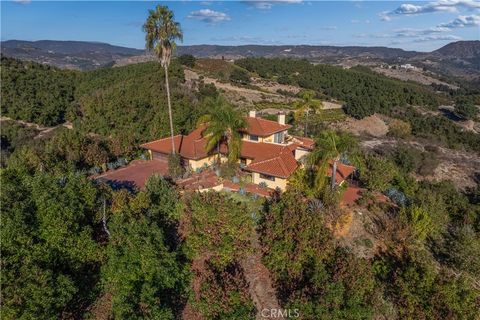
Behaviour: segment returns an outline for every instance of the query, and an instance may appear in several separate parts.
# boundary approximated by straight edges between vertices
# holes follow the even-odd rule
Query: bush
[[[168,166],[169,176],[174,179],[176,179],[182,177],[184,172],[184,168],[182,164],[181,157],[180,155],[176,153],[177,154],[170,154],[168,158]]]
[[[236,68],[231,72],[229,79],[231,82],[245,85],[250,83],[250,77],[248,72],[242,69]]]
[[[195,65],[196,60],[194,56],[189,54],[185,54],[178,57],[178,62],[183,65],[188,67],[193,68]]]
[[[435,153],[429,152],[423,152],[415,148],[408,146],[399,146],[395,151],[393,155],[393,159],[400,169],[405,173],[415,172],[423,176],[429,175],[433,174],[434,171],[438,165],[439,161]]]
[[[388,135],[397,138],[408,138],[411,134],[411,125],[407,122],[398,119],[394,119],[389,125],[389,128]]]
[[[368,156],[366,159],[366,170],[361,173],[361,180],[366,184],[368,188],[372,190],[381,191],[385,190],[396,175],[397,171],[395,164],[388,160],[377,156]]]
[[[474,119],[478,113],[478,109],[477,108],[474,104],[472,100],[465,97],[462,97],[457,99],[455,106],[455,113],[459,116],[465,119]]]

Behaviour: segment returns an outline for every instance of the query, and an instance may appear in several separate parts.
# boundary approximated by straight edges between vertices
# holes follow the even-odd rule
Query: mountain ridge
[[[480,72],[480,40],[453,42],[431,52],[421,52],[378,46],[367,47],[361,46],[326,46],[304,45],[244,45],[238,46],[204,45],[178,46],[177,55],[190,54],[202,58],[236,59],[248,57],[278,57],[307,59],[315,63],[322,63],[339,65],[348,67],[358,64],[386,63],[393,64],[415,63],[416,65],[456,76],[476,77]],[[100,42],[42,40],[38,41],[9,40],[1,42],[1,53],[6,56],[53,65],[61,68],[85,70],[89,70],[107,66],[122,65],[147,61],[155,59],[143,50],[112,45]]]

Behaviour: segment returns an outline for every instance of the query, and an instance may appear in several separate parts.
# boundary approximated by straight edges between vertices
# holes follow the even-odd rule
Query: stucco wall
[[[204,167],[205,163],[206,164],[209,166],[213,164],[215,160],[216,156],[217,155],[212,155],[212,156],[197,160],[188,160],[188,165],[194,170]]]
[[[296,149],[295,152],[295,159],[297,160],[306,155],[310,153],[309,151],[301,149]]]
[[[287,180],[282,178],[275,177],[275,181],[268,180],[261,178],[259,173],[254,172],[252,175],[253,179],[253,183],[258,184],[262,183],[260,182],[265,182],[269,188],[275,189],[277,187],[284,191],[286,190]]]

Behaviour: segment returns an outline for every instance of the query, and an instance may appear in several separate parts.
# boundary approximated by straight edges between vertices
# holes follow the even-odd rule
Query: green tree
[[[79,175],[69,173],[62,176],[57,176],[46,173],[38,173],[33,177],[9,168],[1,172],[2,184],[1,188],[2,220],[0,236],[2,245],[1,277],[2,289],[2,316],[7,319],[57,319],[63,317],[80,317],[84,311],[85,306],[92,302],[96,292],[94,288],[102,255],[95,240],[95,229],[98,222],[96,216],[98,206],[97,193],[91,181]]]
[[[179,23],[175,21],[173,12],[169,10],[167,6],[158,5],[155,10],[149,10],[149,15],[143,27],[143,29],[146,34],[145,38],[147,49],[153,51],[160,61],[165,73],[165,82],[166,86],[169,117],[171,135],[172,151],[174,155],[176,152],[174,138],[173,118],[172,113],[170,93],[168,74],[168,69],[172,55],[172,53],[176,46],[175,40],[183,41],[183,34]]]
[[[231,82],[237,83],[245,85],[249,83],[250,83],[250,78],[249,73],[245,70],[238,67],[235,67],[232,71],[229,78]]]
[[[429,212],[423,208],[418,206],[412,206],[407,208],[403,207],[400,211],[400,220],[410,226],[414,239],[420,241],[424,241],[434,230],[434,226],[431,218]]]
[[[349,250],[336,246],[332,235],[325,225],[325,215],[321,208],[318,208],[313,200],[307,201],[298,190],[291,189],[284,193],[279,202],[269,203],[260,222],[260,236],[265,254],[264,263],[273,275],[282,305],[292,309],[296,308],[300,310],[301,317],[305,319],[365,319],[372,318],[373,310],[375,303],[375,281],[370,264],[367,260],[356,258]]]
[[[332,174],[330,180],[331,189],[335,189],[336,183],[337,165],[341,155],[347,153],[355,148],[356,143],[351,135],[344,133],[339,133],[332,131],[323,131],[316,140],[316,148],[309,156],[308,162],[310,166],[316,170],[315,184],[316,190],[320,190],[323,186],[325,181],[326,171],[331,161],[332,163]]]
[[[240,262],[247,258],[251,245],[250,241],[253,230],[252,220],[246,206],[239,203],[228,196],[215,192],[195,193],[186,198],[186,209],[183,216],[183,228],[186,239],[185,243],[189,259],[193,261],[192,266],[194,279],[192,283],[202,283],[192,296],[192,305],[196,306],[206,319],[253,319],[255,310],[249,294],[248,287]]]
[[[474,231],[472,227],[467,225],[467,226],[454,228],[447,237],[445,246],[443,250],[449,264],[459,270],[467,271],[474,275],[480,274],[480,236]]]
[[[398,171],[394,163],[390,161],[379,156],[374,155],[370,155],[365,158],[366,163],[366,167],[361,174],[361,180],[366,184],[369,189],[379,191],[384,191],[388,187]]]
[[[189,54],[185,54],[178,57],[178,59],[179,63],[188,67],[192,68],[195,66],[195,62],[196,60],[194,56]]]
[[[296,102],[295,105],[296,110],[295,113],[295,117],[296,121],[300,121],[304,117],[305,122],[304,127],[304,136],[308,136],[308,130],[309,116],[312,111],[314,115],[315,114],[322,109],[322,102],[315,99],[316,95],[316,92],[312,90],[305,90],[301,92],[300,91],[299,96],[303,101]]]
[[[460,98],[458,98],[455,105],[455,112],[461,117],[465,119],[475,119],[475,118],[479,111],[477,107],[474,104],[472,100],[464,97]]]
[[[101,270],[102,287],[104,292],[112,295],[113,306],[112,310],[114,318],[123,319],[174,319],[178,317],[188,282],[188,272],[183,254],[182,246],[176,234],[176,229],[181,207],[178,200],[178,195],[168,184],[164,179],[158,176],[154,176],[147,181],[145,190],[136,195],[132,195],[120,192],[113,195],[112,204],[112,210],[109,214],[108,228],[110,233],[109,241],[106,251],[106,261]]]
[[[234,164],[239,159],[241,150],[241,141],[242,137],[240,131],[245,128],[247,124],[245,118],[228,103],[226,99],[220,96],[216,98],[207,98],[206,103],[209,113],[199,119],[198,125],[206,125],[205,133],[208,139],[206,146],[206,150],[209,152],[215,148],[219,154],[219,148],[221,143],[225,143],[228,147],[228,160],[230,164]]]

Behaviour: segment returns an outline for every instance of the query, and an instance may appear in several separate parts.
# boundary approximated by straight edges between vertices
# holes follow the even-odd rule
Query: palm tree
[[[165,80],[167,96],[172,148],[173,155],[176,152],[174,138],[174,134],[171,103],[168,73],[168,68],[172,57],[172,53],[176,46],[175,40],[183,41],[183,34],[179,23],[175,22],[173,12],[166,6],[159,5],[153,10],[149,10],[149,15],[143,26],[143,30],[146,34],[145,37],[146,47],[149,51],[153,51],[160,61],[165,73]]]
[[[207,126],[204,132],[208,139],[206,150],[208,153],[216,147],[219,155],[219,146],[223,141],[228,145],[228,160],[231,164],[236,162],[240,158],[241,144],[241,140],[242,136],[240,131],[246,128],[247,124],[245,118],[237,111],[222,96],[218,96],[214,99],[209,97],[206,101],[206,105],[210,110],[210,112],[199,119],[198,125],[205,125]]]
[[[296,103],[295,106],[296,108],[295,117],[297,121],[305,114],[304,136],[308,136],[308,118],[311,111],[317,114],[317,111],[322,109],[322,102],[314,99],[316,95],[315,91],[311,90],[306,90],[302,92],[301,91],[300,96],[303,100]]]
[[[333,161],[333,165],[331,179],[331,188],[334,189],[336,185],[337,164],[342,154],[353,149],[355,145],[355,141],[351,135],[338,133],[331,131],[323,131],[316,141],[317,148],[311,153],[308,160],[311,167],[316,169],[315,186],[315,190],[320,190],[323,186],[325,180],[326,172],[330,161]]]

